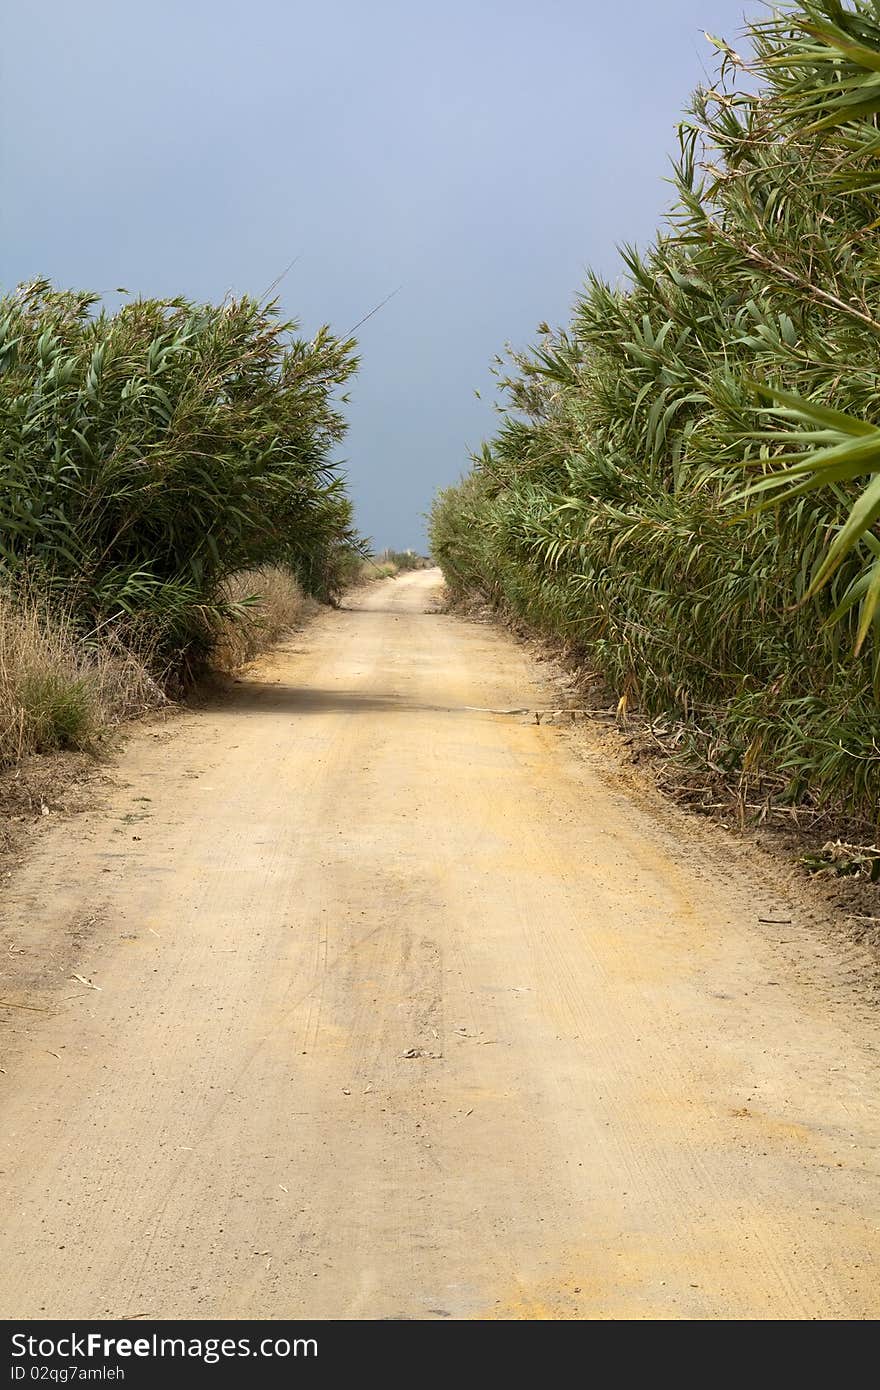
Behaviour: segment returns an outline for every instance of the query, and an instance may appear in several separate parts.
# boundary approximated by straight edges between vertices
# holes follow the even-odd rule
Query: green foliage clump
[[[871,0],[806,0],[749,27],[746,59],[721,42],[717,82],[696,94],[680,126],[675,205],[652,248],[622,250],[628,279],[615,287],[591,273],[563,332],[541,327],[538,346],[496,364],[505,400],[498,433],[474,458],[470,475],[435,500],[431,521],[431,550],[455,596],[476,591],[579,650],[629,704],[684,720],[705,755],[728,776],[761,782],[777,800],[848,810],[874,822],[880,793],[880,642],[876,641],[880,564],[880,270],[876,246],[880,168],[880,8]]]
[[[356,368],[353,341],[341,341],[323,328],[310,342],[296,335],[296,324],[281,322],[276,308],[246,297],[211,307],[180,299],[134,301],[114,313],[98,310],[95,295],[57,291],[41,280],[0,299],[0,572],[13,585],[22,574],[49,593],[89,631],[111,625],[134,633],[165,669],[184,674],[209,653],[218,629],[231,615],[224,582],[238,571],[279,563],[290,568],[306,592],[325,598],[336,590],[338,560],[356,546],[350,503],[334,452],[345,431],[337,394]]]
[[[92,694],[88,682],[82,678],[70,678],[66,672],[56,669],[24,672],[19,680],[16,692],[34,751],[47,752],[65,748],[78,748],[86,746],[91,738],[95,721]]]

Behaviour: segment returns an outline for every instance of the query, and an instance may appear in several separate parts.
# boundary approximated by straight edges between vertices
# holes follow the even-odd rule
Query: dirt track
[[[7,1317],[690,1318],[855,1318],[879,1315],[877,1024],[845,978],[845,963],[762,880],[731,861],[723,834],[637,804],[557,729],[473,709],[547,705],[549,696],[527,656],[497,632],[432,612],[436,571],[376,584],[345,611],[325,615],[240,685],[226,703],[132,738],[102,807],[49,830],[5,894],[2,998],[31,1008],[3,1009],[0,1314]]]

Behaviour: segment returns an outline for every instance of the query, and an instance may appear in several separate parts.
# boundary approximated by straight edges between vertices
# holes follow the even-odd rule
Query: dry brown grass
[[[385,578],[394,577],[398,572],[398,566],[392,562],[366,560],[364,565],[361,582],[366,583]]]
[[[366,557],[359,560],[358,565],[348,582],[351,587],[359,587],[377,580],[393,577],[399,572],[399,566],[391,561]]]
[[[139,656],[122,646],[108,629],[85,640],[62,611],[49,617],[39,599],[24,588],[13,595],[0,591],[0,767],[14,765],[27,755],[67,749],[92,749],[114,725],[161,705],[166,699]]]
[[[148,653],[143,658],[122,643],[107,625],[85,638],[63,610],[49,613],[37,594],[23,585],[13,592],[0,589],[0,769],[16,766],[31,754],[45,754],[68,750],[93,751],[112,727],[168,703],[159,683],[150,675]],[[241,668],[303,621],[317,605],[305,595],[290,572],[278,566],[235,575],[226,585],[226,601],[240,606],[236,616],[223,621],[212,663],[228,674]]]
[[[318,607],[314,600],[306,596],[290,571],[277,565],[246,571],[232,577],[225,586],[224,596],[228,602],[241,606],[255,595],[260,602],[239,610],[237,617],[225,620],[219,631],[216,645],[211,658],[213,666],[226,673],[237,671],[279,640],[308,617]]]

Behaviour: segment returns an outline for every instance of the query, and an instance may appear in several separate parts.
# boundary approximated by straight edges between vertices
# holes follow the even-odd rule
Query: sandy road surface
[[[638,806],[598,766],[575,755],[563,731],[467,708],[547,704],[535,666],[501,634],[429,611],[439,579],[430,571],[379,584],[299,635],[217,707],[133,737],[100,808],[50,830],[5,894],[1,996],[31,1009],[3,1009],[0,1314],[9,1317],[112,1315],[397,1318],[845,1318],[879,1314],[877,1024],[846,982],[844,964],[761,881],[732,866],[722,835]],[[791,925],[759,925],[758,915],[795,917]]]

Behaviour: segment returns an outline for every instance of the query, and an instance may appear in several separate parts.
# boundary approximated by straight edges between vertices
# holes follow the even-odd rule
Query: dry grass
[[[374,555],[364,556],[352,552],[342,578],[344,587],[360,587],[371,582],[393,577],[408,570],[427,568],[431,562],[426,558],[411,550],[401,551],[387,549]]]
[[[49,617],[39,599],[24,589],[14,595],[0,591],[0,767],[15,765],[30,753],[46,753],[64,749],[93,749],[112,726],[165,703],[163,694],[140,658],[125,648],[106,630],[86,640],[76,631],[69,616],[62,613]]]
[[[398,566],[392,561],[381,561],[365,560],[363,565],[362,582],[370,582],[376,580],[393,577],[398,573]]]
[[[47,609],[36,593],[21,585],[14,592],[0,590],[0,769],[18,766],[30,754],[47,754],[69,750],[94,751],[112,727],[168,703],[160,685],[150,673],[150,654],[133,652],[106,626],[84,638],[67,612]],[[303,621],[317,605],[305,595],[290,571],[278,566],[233,575],[226,586],[223,600],[237,610],[219,626],[213,663],[228,674],[241,668]]]
[[[375,557],[365,557],[360,559],[356,570],[348,582],[355,587],[379,580],[394,577],[405,567],[384,553]]]
[[[225,619],[220,628],[211,660],[213,666],[226,673],[235,672],[252,660],[305,620],[317,607],[316,602],[304,594],[298,582],[288,569],[277,565],[246,571],[233,576],[225,585],[224,598],[238,610],[235,616]],[[254,598],[259,600],[252,604],[248,601]]]

